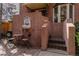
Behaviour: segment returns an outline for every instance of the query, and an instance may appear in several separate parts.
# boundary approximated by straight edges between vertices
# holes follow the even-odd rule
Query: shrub
[[[77,32],[79,32],[79,22],[77,22],[75,23],[76,31]]]
[[[79,32],[76,32],[76,38],[77,46],[79,46]]]
[[[79,22],[77,22],[75,23],[76,33],[75,34],[77,46],[79,46]]]

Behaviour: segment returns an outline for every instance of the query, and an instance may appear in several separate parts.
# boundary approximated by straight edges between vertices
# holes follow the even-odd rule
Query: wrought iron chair
[[[30,38],[31,40],[31,32],[28,30],[23,29],[22,32],[24,34],[14,34],[13,37],[15,38],[14,41],[15,45],[20,45],[27,46],[27,48],[31,47]]]

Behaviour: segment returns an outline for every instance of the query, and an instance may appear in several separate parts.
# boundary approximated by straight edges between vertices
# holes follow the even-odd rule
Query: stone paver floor
[[[66,51],[65,51],[54,49],[49,48],[45,51],[40,50],[42,49],[35,49],[31,48],[27,49],[27,47],[20,47],[22,46],[19,47],[9,48],[4,45],[1,43],[0,44],[0,56],[67,56],[68,55]]]

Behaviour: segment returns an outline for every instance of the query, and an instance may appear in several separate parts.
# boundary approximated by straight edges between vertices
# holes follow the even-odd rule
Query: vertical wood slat
[[[62,37],[63,33],[63,23],[52,23],[51,26],[51,30],[52,34],[50,34],[54,37],[61,37],[62,39],[63,35]]]
[[[42,15],[39,11],[34,12],[30,13],[28,13],[26,8],[21,4],[21,10],[19,11],[21,11],[19,15],[17,15],[13,16],[13,34],[20,33],[18,34],[22,34],[22,31],[23,19],[25,16],[29,16],[30,17],[32,30],[31,35],[31,41],[30,41],[32,46],[36,48],[39,48],[41,45],[41,27],[44,22],[44,20],[48,20],[48,18],[43,16]]]

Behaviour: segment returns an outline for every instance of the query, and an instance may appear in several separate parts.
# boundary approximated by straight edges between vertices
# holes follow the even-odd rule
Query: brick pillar
[[[48,45],[48,29],[47,24],[45,24],[42,26],[41,33],[41,48],[42,50],[46,50]]]
[[[75,27],[74,26],[70,26],[68,27],[69,37],[67,41],[67,51],[69,55],[75,55]],[[74,24],[69,24],[72,25]]]

